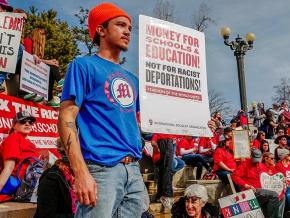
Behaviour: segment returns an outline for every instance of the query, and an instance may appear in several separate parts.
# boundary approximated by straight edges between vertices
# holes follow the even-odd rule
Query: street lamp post
[[[252,33],[247,33],[246,37],[246,41],[238,35],[235,41],[229,41],[229,37],[231,33],[231,31],[229,27],[223,27],[221,30],[221,35],[223,36],[224,40],[224,44],[230,47],[234,52],[237,62],[239,85],[240,96],[241,108],[243,111],[247,112],[247,108],[246,87],[245,81],[244,64],[244,56],[249,49],[250,51],[253,47],[253,43],[255,39],[255,35]]]

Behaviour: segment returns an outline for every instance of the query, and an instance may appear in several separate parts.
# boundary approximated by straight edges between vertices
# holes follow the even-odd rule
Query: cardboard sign
[[[241,192],[219,199],[218,198],[219,203],[222,213],[225,218],[231,217],[236,218],[243,218],[247,217],[258,218],[264,218],[264,216],[261,209],[259,204],[252,190],[248,190],[246,191]]]
[[[36,123],[34,123],[32,127],[33,131],[29,135],[29,140],[33,142],[39,150],[44,150],[49,151],[53,153],[58,157],[60,156],[56,150],[56,141],[59,136],[58,131],[57,125],[58,115],[58,110],[45,106],[31,102],[25,101],[21,99],[6,95],[0,94],[0,145],[3,141],[5,137],[6,138],[9,130],[12,126],[12,122],[13,118],[17,112],[24,110],[29,111],[36,119]]]
[[[50,67],[47,65],[41,62],[40,64],[36,64],[34,63],[34,59],[32,55],[24,51],[23,54],[21,69],[20,85],[20,89],[30,93],[35,93],[40,96],[44,97],[45,100],[48,100],[48,96],[49,80]]]
[[[281,200],[284,196],[286,189],[284,182],[284,177],[282,173],[278,173],[271,176],[264,172],[262,174],[261,172],[260,179],[261,185],[263,189],[274,191],[279,195],[279,200]]]
[[[6,72],[9,73],[15,73],[20,42],[24,23],[23,15],[19,13],[15,13],[1,12],[0,15],[0,71]]]
[[[234,157],[237,158],[250,158],[251,154],[250,147],[250,142],[248,130],[233,130],[233,139],[234,153]]]
[[[205,45],[205,37],[204,33],[172,23],[154,18],[141,15],[139,17],[139,81],[140,99],[141,127],[144,132],[201,136],[212,137],[212,132],[207,128],[207,123],[210,118],[208,95],[206,66]]]

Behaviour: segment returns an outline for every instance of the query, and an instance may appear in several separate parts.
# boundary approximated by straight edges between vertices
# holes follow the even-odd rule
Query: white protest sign
[[[206,136],[212,136],[211,131],[207,128],[207,123],[210,118],[208,98],[207,77],[206,70],[205,41],[204,33],[172,23],[154,18],[141,15],[139,17],[139,77],[140,97],[141,129],[146,132],[174,134],[183,135]]]
[[[44,97],[47,101],[48,97],[49,75],[50,71],[50,67],[47,65],[41,62],[40,64],[36,64],[34,63],[34,59],[32,55],[24,51],[23,54],[21,69],[20,88],[22,90],[26,91],[30,93],[35,93],[40,96]]]
[[[277,173],[271,176],[264,172],[260,174],[260,178],[261,186],[263,189],[274,191],[279,195],[279,196],[280,201],[283,197],[285,193],[284,177],[282,173]]]
[[[225,218],[231,217],[236,218],[243,218],[247,217],[260,218],[264,218],[264,216],[261,209],[259,204],[252,190],[248,190],[246,191],[240,192],[235,194],[224,197],[225,198],[218,199],[219,203],[222,213]]]
[[[16,66],[19,48],[22,33],[24,21],[23,16],[22,14],[16,13],[1,12],[0,15],[0,71],[6,72],[9,73],[15,73]]]
[[[234,157],[237,158],[250,158],[251,154],[250,147],[250,143],[248,130],[233,130],[233,137],[234,153]]]

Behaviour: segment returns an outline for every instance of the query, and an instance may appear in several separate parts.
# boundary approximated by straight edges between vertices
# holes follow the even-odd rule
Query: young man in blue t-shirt
[[[59,119],[59,129],[61,138],[75,175],[75,185],[78,202],[77,206],[76,217],[116,217],[141,217],[144,195],[144,183],[138,165],[136,161],[141,158],[141,141],[135,113],[139,111],[138,86],[138,79],[131,73],[123,69],[118,62],[121,51],[127,51],[130,40],[131,24],[131,19],[127,13],[110,3],[103,3],[90,10],[88,18],[88,23],[90,35],[93,40],[100,48],[96,55],[77,58],[71,63],[67,72],[62,95]]]

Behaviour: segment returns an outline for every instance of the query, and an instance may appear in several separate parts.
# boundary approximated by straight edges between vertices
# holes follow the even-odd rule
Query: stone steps
[[[36,204],[28,203],[7,202],[6,202],[0,204],[0,218],[31,218],[34,216],[36,209]]]

